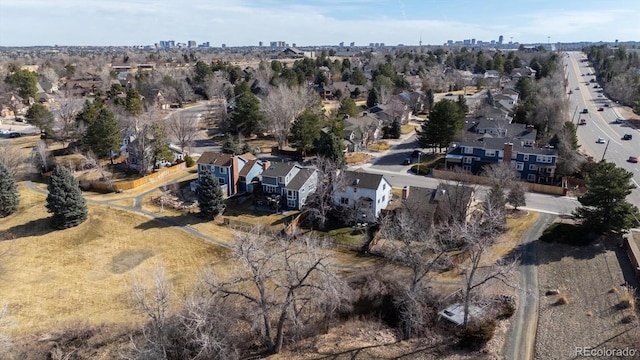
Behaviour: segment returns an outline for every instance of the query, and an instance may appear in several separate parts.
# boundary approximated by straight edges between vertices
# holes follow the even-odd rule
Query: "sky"
[[[266,46],[271,41],[282,41],[299,46],[318,45],[336,45],[341,42],[365,46],[371,43],[418,45],[418,43],[439,45],[449,40],[475,39],[484,41],[497,40],[503,34],[505,42],[533,43],[593,41],[640,41],[640,0],[343,0],[0,0],[0,46],[81,45],[108,46],[152,45],[162,40],[173,40],[181,44],[193,39],[199,44],[208,40],[212,46],[240,46],[257,45],[261,40]]]

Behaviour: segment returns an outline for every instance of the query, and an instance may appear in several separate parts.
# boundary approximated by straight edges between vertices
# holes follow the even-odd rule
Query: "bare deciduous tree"
[[[59,123],[57,135],[62,142],[63,146],[65,146],[65,142],[70,139],[74,139],[76,136],[77,127],[76,116],[83,106],[82,100],[69,97],[66,97],[60,100],[60,107],[56,113]]]
[[[212,278],[211,287],[228,301],[232,302],[244,309],[243,320],[247,321],[258,334],[261,341],[272,355],[281,351],[286,336],[294,337],[307,327],[320,321],[327,322],[335,312],[345,306],[348,290],[334,273],[329,263],[329,253],[324,250],[317,239],[306,236],[301,236],[293,239],[270,236],[259,230],[255,230],[248,233],[237,233],[233,256],[238,260],[238,271],[229,281],[221,282]]]
[[[12,176],[16,176],[23,171],[26,165],[27,166],[29,161],[26,161],[28,157],[18,146],[12,145],[8,142],[0,142],[0,162],[4,163],[7,167]]]
[[[262,110],[269,122],[268,127],[277,139],[279,148],[281,148],[286,145],[292,123],[295,119],[311,102],[311,96],[306,89],[301,87],[291,88],[281,83],[278,87],[270,88],[269,94],[261,103]]]
[[[165,121],[167,130],[176,140],[181,149],[181,152],[184,153],[185,149],[191,146],[196,137],[199,130],[200,119],[195,115],[186,115],[185,112],[177,112],[170,115]]]
[[[168,359],[168,353],[167,349],[169,341],[168,337],[169,331],[167,321],[169,317],[171,290],[171,286],[166,277],[165,271],[162,266],[157,266],[152,273],[153,286],[146,285],[139,277],[133,276],[133,293],[135,302],[138,307],[149,319],[149,323],[143,329],[143,334],[145,341],[144,346],[139,346],[132,341],[132,345],[136,352],[152,357],[162,359]]]
[[[45,141],[43,140],[38,140],[33,150],[34,151],[33,156],[34,156],[33,160],[36,166],[40,171],[44,172],[48,172],[50,168],[51,162],[51,154]]]
[[[318,181],[315,192],[311,195],[307,202],[305,209],[313,221],[317,221],[320,229],[324,229],[330,212],[335,209],[334,200],[334,195],[336,190],[343,186],[344,178],[341,170],[335,162],[328,158],[322,157],[317,158]]]

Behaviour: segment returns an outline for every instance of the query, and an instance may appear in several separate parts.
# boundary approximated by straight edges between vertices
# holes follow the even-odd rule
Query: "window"
[[[386,190],[386,184],[383,183],[383,185],[382,189],[385,190]]]
[[[284,177],[278,177],[278,181],[280,184],[284,184],[285,182]]]
[[[382,202],[384,202],[386,198],[386,195],[383,195],[381,199]]]
[[[521,171],[524,169],[524,163],[520,162],[516,162],[516,170]]]
[[[274,186],[267,185],[263,185],[264,192],[269,193],[275,193],[277,188]]]
[[[464,163],[467,164],[471,164],[473,161],[473,157],[464,157],[463,160]]]
[[[523,157],[523,161],[529,161],[529,154],[524,154]]]
[[[356,191],[357,193],[357,187],[353,187],[354,194]]]
[[[496,153],[495,150],[485,150],[485,156],[488,157],[495,157]]]
[[[471,147],[465,147],[467,146],[463,147],[463,153],[468,154],[472,154],[473,152],[473,148]]]
[[[225,183],[225,179],[223,178],[217,178],[220,185],[224,185]]]
[[[529,170],[531,171],[535,171],[537,167],[536,165],[532,164],[529,165]]]
[[[528,181],[535,181],[535,174],[529,174],[527,178]]]
[[[552,163],[553,161],[553,156],[538,155],[537,158],[537,162],[542,163]]]
[[[296,207],[295,202],[295,200],[291,199],[290,198],[287,202],[287,206],[290,208],[294,208]]]
[[[227,168],[222,166],[220,168],[220,173],[222,174],[226,174],[227,172]]]
[[[463,165],[463,167],[462,167],[464,171],[466,171],[470,172],[471,170],[471,166],[467,165]]]
[[[340,200],[340,204],[344,205],[348,205],[349,203],[349,199],[344,197],[343,196]]]

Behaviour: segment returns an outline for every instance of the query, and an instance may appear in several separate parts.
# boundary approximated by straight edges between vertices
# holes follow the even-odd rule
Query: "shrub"
[[[558,296],[558,298],[556,302],[555,301],[555,305],[565,305],[569,303],[568,299],[566,295],[566,294],[561,292]]]
[[[496,322],[493,318],[485,321],[477,321],[470,323],[467,327],[460,330],[457,335],[459,339],[459,345],[473,349],[479,349],[485,345],[493,336],[495,332]]]
[[[189,154],[185,155],[184,160],[186,164],[187,167],[191,167],[195,165],[195,161],[194,160]]]
[[[622,288],[622,290],[620,294],[620,299],[617,305],[616,304],[616,308],[620,310],[627,309],[632,308],[630,309],[635,309],[635,299],[634,294],[635,290],[632,288],[626,286]]]

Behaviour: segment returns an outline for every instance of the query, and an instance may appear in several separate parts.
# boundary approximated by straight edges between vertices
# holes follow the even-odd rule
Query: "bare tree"
[[[175,138],[183,153],[187,147],[191,146],[196,137],[199,130],[199,125],[200,121],[198,115],[186,115],[185,112],[177,112],[170,115],[165,121],[168,132]]]
[[[449,229],[446,233],[451,237],[450,241],[464,243],[463,250],[468,259],[460,265],[464,279],[462,291],[464,310],[464,327],[469,323],[469,309],[476,291],[491,281],[495,280],[500,281],[511,287],[510,276],[516,264],[515,260],[509,261],[504,260],[497,263],[486,263],[486,258],[491,248],[498,240],[503,228],[503,208],[487,199],[483,211],[476,213],[473,220],[463,223],[452,222]]]
[[[77,127],[76,116],[82,108],[83,104],[81,99],[76,99],[69,97],[64,97],[60,102],[60,107],[57,113],[57,120],[59,121],[58,134],[59,139],[61,140],[64,147],[67,140],[76,138],[77,132]]]
[[[324,229],[329,216],[330,212],[336,208],[334,202],[334,195],[337,189],[343,186],[344,179],[340,168],[335,162],[328,158],[322,157],[317,158],[318,181],[315,192],[310,196],[305,207],[305,210],[313,221],[317,221],[319,228]]]
[[[51,164],[51,154],[45,141],[43,140],[38,140],[33,150],[34,152],[33,154],[34,158],[33,159],[36,166],[41,172],[48,172]]]
[[[165,271],[162,266],[157,266],[152,273],[153,286],[145,285],[139,277],[133,275],[133,293],[135,302],[138,307],[149,319],[149,323],[143,329],[143,334],[145,341],[144,347],[137,346],[132,339],[132,344],[134,351],[155,358],[168,359],[168,345],[169,341],[168,336],[169,332],[168,325],[169,312],[170,308],[171,286],[166,277]]]
[[[304,88],[299,87],[295,88],[291,88],[281,83],[279,86],[269,90],[269,94],[261,103],[262,110],[269,122],[268,127],[277,139],[279,148],[281,148],[287,144],[287,139],[289,135],[291,124],[295,119],[310,103],[310,97],[308,91]]]
[[[0,162],[4,163],[10,171],[11,175],[15,177],[22,171],[23,171],[25,166],[28,165],[28,161],[26,161],[28,157],[18,146],[12,145],[8,142],[0,142]]]
[[[242,320],[247,321],[258,334],[262,343],[267,347],[268,353],[280,353],[286,336],[294,337],[307,327],[320,321],[327,321],[338,310],[345,306],[345,299],[347,289],[333,271],[330,265],[329,253],[324,250],[318,240],[305,235],[292,239],[270,236],[259,230],[255,230],[248,233],[237,233],[233,256],[238,260],[238,271],[229,282],[220,282],[214,279],[210,286],[223,297],[244,309]]]

